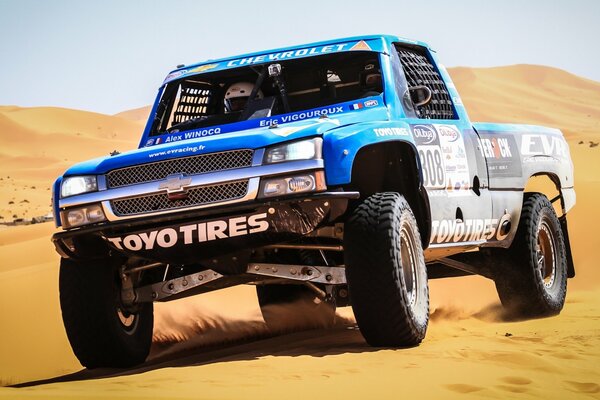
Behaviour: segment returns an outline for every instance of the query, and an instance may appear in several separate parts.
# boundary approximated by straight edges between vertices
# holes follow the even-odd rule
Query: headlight
[[[64,228],[67,229],[90,224],[105,221],[106,217],[101,206],[98,204],[93,204],[87,206],[68,209],[61,211],[61,221]]]
[[[96,176],[77,176],[75,177],[68,177],[63,179],[61,186],[61,198],[63,198],[80,194],[90,192],[97,191],[97,180]]]
[[[316,172],[305,173],[301,175],[288,176],[265,179],[261,182],[261,188],[259,197],[263,198],[310,192],[322,191],[326,189],[324,175],[323,171],[314,171]]]
[[[271,147],[266,150],[264,158],[264,163],[269,164],[288,161],[318,159],[322,158],[322,138],[313,138],[313,139],[298,141]]]

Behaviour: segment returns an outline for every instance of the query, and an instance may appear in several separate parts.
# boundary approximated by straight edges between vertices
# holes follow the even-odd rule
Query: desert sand
[[[0,386],[21,384],[25,387],[0,387],[0,398],[220,398],[398,398],[404,394],[428,398],[600,398],[600,273],[594,255],[600,246],[594,227],[600,224],[596,198],[600,193],[600,148],[588,144],[600,140],[600,84],[552,68],[522,65],[483,69],[461,68],[449,69],[474,121],[533,123],[558,127],[567,135],[575,165],[578,201],[568,220],[578,276],[570,281],[566,307],[558,317],[525,321],[512,321],[503,314],[492,282],[479,277],[471,277],[430,281],[432,317],[427,337],[419,347],[407,349],[376,349],[368,347],[356,328],[350,308],[340,308],[335,328],[304,331],[307,322],[295,317],[286,322],[285,332],[270,332],[265,328],[252,287],[239,287],[156,306],[155,341],[149,361],[131,370],[83,370],[71,351],[62,324],[57,292],[58,260],[49,239],[54,230],[53,223],[0,228]],[[47,213],[51,181],[71,163],[110,152],[136,147],[148,107],[111,116],[56,108],[24,108],[0,106],[0,166],[0,215],[7,219]]]

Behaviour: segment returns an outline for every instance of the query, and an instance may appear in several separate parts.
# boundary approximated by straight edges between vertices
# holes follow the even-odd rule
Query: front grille
[[[185,208],[243,198],[248,193],[248,180],[245,180],[200,187],[187,190],[188,195],[187,199],[171,201],[165,193],[143,196],[120,200],[114,200],[110,202],[114,213],[118,216],[127,216],[181,208]]]
[[[108,188],[112,188],[141,183],[161,180],[172,174],[181,173],[190,175],[239,168],[248,167],[252,166],[253,150],[235,150],[224,152],[207,154],[138,165],[111,171],[106,175]]]

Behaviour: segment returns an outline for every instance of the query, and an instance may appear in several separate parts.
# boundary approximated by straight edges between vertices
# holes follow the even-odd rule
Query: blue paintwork
[[[339,130],[347,126],[351,126],[360,122],[377,121],[384,121],[389,119],[388,110],[381,97],[377,96],[360,100],[361,104],[372,99],[378,101],[378,106],[351,111],[349,106],[360,102],[353,101],[315,109],[340,108],[345,112],[337,114],[332,114],[327,118],[316,117],[288,123],[279,123],[278,128],[270,129],[268,124],[269,120],[276,119],[280,121],[287,116],[301,114],[300,112],[280,115],[274,117],[241,122],[230,125],[243,127],[231,132],[185,140],[178,140],[167,143],[149,146],[110,157],[103,157],[90,160],[74,165],[64,175],[79,175],[102,174],[116,168],[120,168],[132,165],[164,160],[170,158],[242,148],[256,149],[300,138],[326,134],[329,130]],[[176,136],[180,134],[161,135],[155,138],[165,138]],[[265,126],[260,127],[261,123]]]
[[[389,35],[369,35],[330,40],[265,51],[256,52],[215,60],[209,60],[177,69],[171,72],[160,87],[139,145],[139,149],[108,157],[102,157],[74,165],[65,172],[64,176],[102,174],[116,168],[196,154],[214,152],[238,148],[260,148],[291,140],[319,135],[323,135],[327,183],[331,185],[347,183],[350,177],[351,167],[354,157],[363,146],[379,142],[401,140],[412,144],[412,137],[408,135],[376,136],[374,129],[388,127],[407,129],[408,125],[400,120],[406,116],[395,89],[389,54],[394,42],[417,45],[430,49],[426,43]],[[279,52],[279,59],[299,58],[339,51],[365,51],[364,44],[372,51],[380,54],[380,63],[384,81],[384,93],[379,96],[298,112],[219,126],[220,133],[185,140],[185,136],[196,131],[150,137],[152,122],[166,83],[181,76],[190,76],[234,67],[251,62],[258,63],[272,61]],[[285,118],[313,111],[341,107],[342,112],[330,113],[328,119],[315,117],[287,123]],[[375,106],[352,110],[350,105],[375,99]],[[269,121],[273,119],[278,119],[279,129],[268,129]],[[58,204],[58,196],[61,178],[55,184],[55,204]],[[184,135],[183,140],[171,141],[179,135]],[[358,49],[351,49],[357,45],[363,46]],[[291,54],[281,57],[286,52]]]
[[[393,141],[406,143],[415,148],[409,124],[438,123],[455,125],[460,131],[469,130],[473,128],[459,95],[447,71],[438,61],[437,54],[424,43],[387,35],[375,35],[326,41],[246,54],[234,57],[206,61],[172,71],[160,88],[138,149],[114,156],[94,159],[76,165],[67,170],[64,176],[75,175],[104,174],[112,169],[192,155],[242,148],[254,149],[267,147],[282,142],[306,137],[323,136],[323,150],[327,185],[333,186],[350,183],[353,162],[359,151],[369,145]],[[275,58],[286,59],[305,57],[337,51],[362,51],[369,49],[378,53],[384,84],[384,92],[379,96],[271,117],[222,125],[193,137],[201,129],[150,137],[152,122],[166,83],[181,76],[189,76],[236,67],[242,64],[272,62]],[[396,42],[413,44],[424,47],[446,84],[454,105],[456,120],[425,120],[408,117],[396,90],[391,50]],[[501,132],[518,131],[557,133],[561,131],[532,126],[497,124],[475,124],[476,129]],[[55,183],[54,192],[55,204],[58,205],[60,179]],[[273,130],[268,127],[276,119],[279,127]],[[351,105],[361,103],[362,108],[355,110]],[[328,118],[319,118],[325,109],[328,114]],[[55,213],[59,211],[55,205]]]
[[[474,128],[478,131],[483,131],[509,133],[515,134],[522,133],[536,133],[549,135],[558,135],[563,136],[559,129],[535,125],[523,124],[492,123],[473,122],[472,124]]]

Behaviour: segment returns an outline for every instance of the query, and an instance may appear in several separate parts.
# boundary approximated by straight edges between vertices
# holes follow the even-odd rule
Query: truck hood
[[[75,165],[65,172],[64,176],[104,174],[114,169],[170,159],[237,149],[258,149],[282,142],[300,139],[305,137],[326,136],[328,132],[334,131],[338,132],[348,126],[363,122],[382,121],[389,119],[388,110],[381,97],[377,96],[367,99],[358,100],[353,103],[344,103],[329,107],[339,107],[342,111],[338,113],[331,113],[326,117],[307,118],[299,121],[284,123],[279,122],[276,128],[267,124],[263,127],[191,139],[185,139],[185,132],[167,135],[164,143],[156,144],[116,155],[93,159]],[[362,106],[370,100],[375,100],[376,105],[371,107]]]

